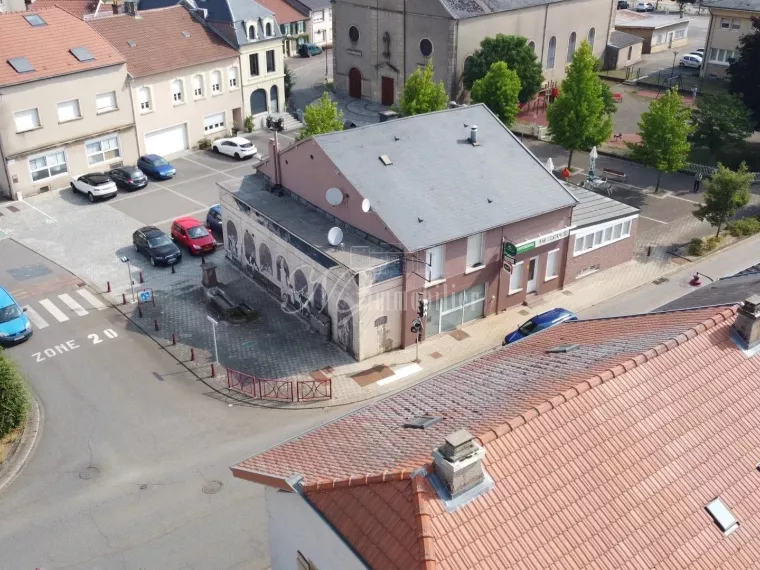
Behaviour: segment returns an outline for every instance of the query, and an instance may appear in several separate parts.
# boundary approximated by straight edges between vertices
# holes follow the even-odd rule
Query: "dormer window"
[[[256,25],[252,24],[248,26],[248,39],[251,40],[255,40],[256,38]]]
[[[273,34],[273,28],[271,23],[269,22],[267,22],[265,28],[265,33],[267,37],[272,36]]]

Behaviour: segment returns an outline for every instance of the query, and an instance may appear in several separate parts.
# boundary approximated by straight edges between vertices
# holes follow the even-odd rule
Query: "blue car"
[[[222,215],[221,206],[217,204],[211,207],[208,212],[206,218],[206,227],[216,233],[221,234],[223,233],[222,226]]]
[[[4,288],[0,287],[0,345],[9,346],[27,339],[32,335],[32,329],[31,324],[24,311],[10,294]]]
[[[532,318],[524,323],[516,330],[506,336],[503,345],[511,344],[530,335],[565,322],[574,321],[578,320],[576,315],[572,312],[562,308],[555,308]]]
[[[176,170],[170,163],[160,156],[153,154],[142,156],[137,160],[137,167],[145,174],[157,179],[166,180],[171,178],[176,174]]]

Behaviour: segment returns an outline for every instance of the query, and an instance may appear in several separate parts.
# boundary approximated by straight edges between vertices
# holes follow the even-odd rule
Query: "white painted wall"
[[[352,552],[341,538],[307,502],[297,493],[286,492],[267,487],[265,493],[268,517],[271,570],[295,570],[298,551],[319,569],[348,570],[366,570],[367,566]]]

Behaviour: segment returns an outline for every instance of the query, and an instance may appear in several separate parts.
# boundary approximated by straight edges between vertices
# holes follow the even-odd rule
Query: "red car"
[[[171,231],[172,238],[179,244],[186,246],[189,252],[195,255],[212,252],[216,249],[216,239],[210,235],[204,224],[192,217],[184,217],[175,220],[172,224]]]

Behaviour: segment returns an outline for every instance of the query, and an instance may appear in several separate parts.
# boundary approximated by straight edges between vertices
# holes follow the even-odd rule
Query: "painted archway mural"
[[[327,299],[325,291],[323,285],[320,283],[316,283],[314,286],[313,299],[313,307],[315,312],[323,312],[327,313]]]
[[[238,238],[238,234],[237,229],[232,220],[228,220],[226,226],[226,246],[228,254],[234,262],[239,263]]]
[[[290,273],[288,265],[286,261],[283,256],[278,256],[276,263],[276,278],[278,283],[284,286],[287,286],[289,281]]]
[[[251,274],[256,270],[256,250],[254,238],[247,228],[244,235],[243,246],[245,261],[245,270]]]
[[[340,300],[338,304],[337,319],[336,342],[352,355],[354,355],[354,349],[353,334],[354,326],[352,312],[350,306],[344,300]]]
[[[260,268],[261,272],[266,273],[272,276],[272,258],[271,253],[269,249],[265,243],[260,244],[259,253]]]

